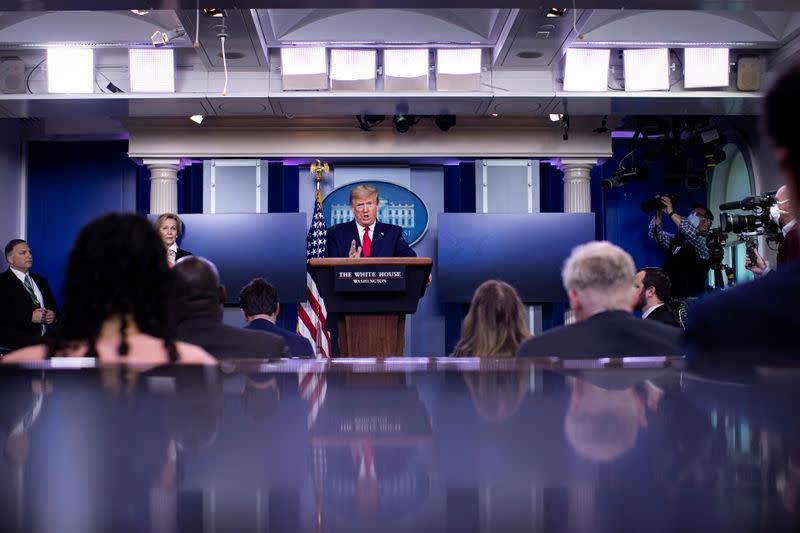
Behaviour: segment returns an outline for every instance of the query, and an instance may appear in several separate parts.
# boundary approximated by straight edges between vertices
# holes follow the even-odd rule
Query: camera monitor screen
[[[438,282],[440,300],[446,302],[470,302],[476,288],[487,279],[500,279],[514,286],[524,302],[533,303],[564,302],[568,299],[561,283],[561,269],[564,261],[576,245],[595,240],[595,215],[591,213],[489,214],[460,213],[446,213],[438,216]]]
[[[306,217],[304,213],[252,213],[248,214],[179,214],[185,228],[178,240],[180,247],[214,262],[226,289],[226,304],[237,304],[240,289],[253,278],[262,277],[275,286],[282,302],[300,302],[305,296],[306,268]],[[158,215],[149,215],[153,223]]]

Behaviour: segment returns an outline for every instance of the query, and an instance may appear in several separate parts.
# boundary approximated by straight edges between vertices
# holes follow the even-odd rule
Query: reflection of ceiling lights
[[[564,8],[560,8],[552,7],[545,10],[545,16],[549,18],[560,17],[564,15],[568,9]]]
[[[204,120],[204,116],[200,114],[196,114],[198,115],[193,115],[189,117],[191,121],[195,122],[197,125],[202,124],[203,120]]]
[[[149,14],[150,10],[148,9],[131,9],[130,11],[134,14],[142,16]]]
[[[204,8],[203,11],[205,15],[205,16],[210,17],[218,17],[217,18],[226,16],[223,9],[215,8]]]

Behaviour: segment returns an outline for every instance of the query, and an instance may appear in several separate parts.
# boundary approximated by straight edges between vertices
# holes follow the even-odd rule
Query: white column
[[[563,172],[564,192],[564,213],[591,213],[590,171],[597,163],[597,159],[569,158],[561,158],[559,166]],[[564,324],[568,325],[575,322],[574,312],[568,308],[564,314]]]
[[[564,190],[564,212],[569,213],[587,213],[592,212],[591,205],[590,178],[590,171],[597,163],[597,159],[567,159],[565,158],[560,160],[560,167],[563,172]]]
[[[177,173],[180,168],[180,159],[146,159],[142,162],[150,169],[151,174],[150,185],[150,214],[177,213]]]

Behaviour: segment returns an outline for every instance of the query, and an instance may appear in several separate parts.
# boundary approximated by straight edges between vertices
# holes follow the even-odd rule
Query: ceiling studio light
[[[590,92],[602,92],[608,89],[608,71],[610,56],[610,49],[583,49],[569,48],[566,52],[563,90],[577,92],[581,91]]]
[[[623,51],[624,71],[625,91],[669,91],[669,49],[665,48],[656,49],[627,49]]]
[[[94,92],[94,57],[93,50],[88,48],[68,48],[48,48],[47,53],[47,69],[48,93],[66,93],[73,94]]]
[[[684,53],[684,88],[725,87],[729,85],[729,48],[685,48]]]
[[[330,70],[331,88],[335,90],[351,90],[374,91],[376,76],[376,50],[352,49],[332,49],[331,54],[331,65]]]
[[[197,115],[193,115],[189,117],[189,119],[199,125],[202,124],[202,123],[204,119],[204,115],[198,114]]]
[[[175,39],[179,38],[185,35],[185,30],[182,28],[177,28],[172,30],[166,31],[157,31],[152,34],[150,38],[153,45],[157,47],[164,46]]]
[[[130,70],[130,92],[151,92],[170,93],[175,92],[174,49],[129,49]]]
[[[320,90],[328,88],[328,75],[326,55],[326,49],[322,47],[290,47],[281,49],[281,66],[283,90]]]
[[[150,10],[148,9],[131,9],[130,11],[134,14],[141,16],[143,16],[149,14]]]
[[[545,14],[546,17],[549,18],[561,17],[566,13],[567,9],[563,8],[552,7],[546,9]]]
[[[437,90],[442,91],[476,91],[480,89],[481,56],[483,51],[477,47],[470,49],[437,49],[436,56],[436,68]]]
[[[429,49],[384,49],[384,91],[427,90],[429,86]]]
[[[203,11],[204,15],[208,17],[213,17],[218,18],[225,17],[225,13],[223,9],[215,8],[204,8]]]

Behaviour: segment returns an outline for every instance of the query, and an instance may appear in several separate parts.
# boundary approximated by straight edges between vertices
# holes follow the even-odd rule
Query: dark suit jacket
[[[248,329],[264,331],[283,338],[287,346],[289,356],[301,358],[314,358],[314,353],[313,348],[309,340],[295,333],[279,327],[268,320],[262,319],[257,319],[244,326]]]
[[[184,257],[194,255],[193,253],[187,250],[182,249],[179,246],[176,252],[176,261]]]
[[[401,227],[394,225],[381,223],[377,220],[371,246],[371,257],[417,257],[415,253],[404,240]],[[347,257],[352,241],[355,240],[357,247],[361,245],[355,220],[349,222],[335,225],[327,230],[326,239],[326,257]]]
[[[795,362],[800,351],[800,313],[797,308],[797,296],[800,292],[800,262],[793,262],[778,270],[750,283],[743,284],[722,292],[711,294],[702,301],[689,309],[685,338],[688,356],[711,355],[730,360],[736,359],[741,360],[766,361],[773,357],[790,356]]]
[[[15,349],[40,343],[42,343],[41,326],[31,322],[32,314],[36,308],[26,288],[9,268],[0,275],[0,347]],[[46,309],[57,311],[55,301],[46,278],[30,272],[31,277],[39,288],[44,300],[43,304]]]
[[[287,357],[286,345],[283,339],[279,336],[261,331],[254,331],[228,325],[212,318],[193,318],[180,322],[177,329],[177,339],[200,346],[212,355],[218,359],[249,358],[270,358]]]
[[[577,359],[582,358],[638,356],[667,356],[682,355],[682,350],[680,344],[681,330],[650,320],[643,320],[623,311],[607,311],[592,316],[585,320],[570,325],[549,330],[525,341],[517,349],[517,356],[552,356]]]
[[[667,305],[662,305],[651,312],[647,317],[647,319],[653,320],[675,327],[682,327],[677,317],[670,309]]]
[[[800,259],[800,242],[798,232],[798,227],[796,224],[786,235],[780,243],[778,248],[777,257],[777,263],[780,268],[787,263]]]

